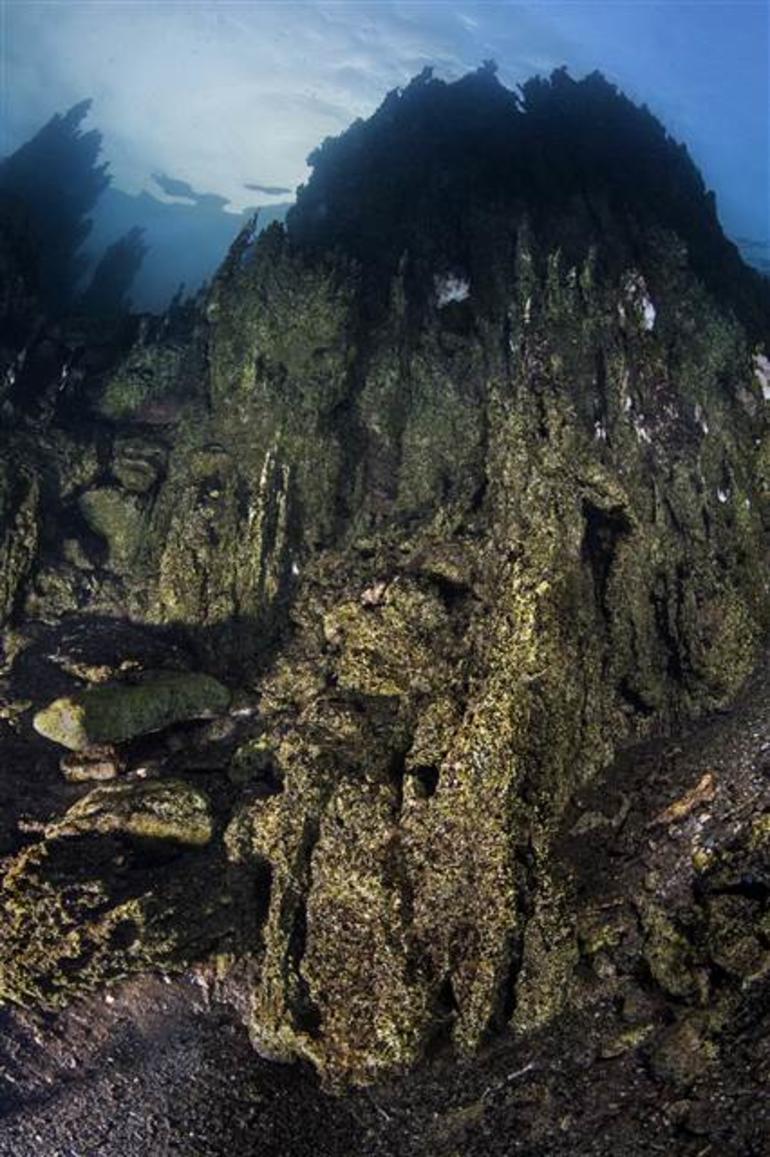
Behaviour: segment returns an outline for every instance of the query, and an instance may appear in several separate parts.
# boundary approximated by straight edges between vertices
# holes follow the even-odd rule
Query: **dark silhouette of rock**
[[[113,316],[127,311],[130,306],[130,289],[147,251],[143,238],[144,232],[140,227],[134,227],[120,239],[108,247],[95,269],[90,282],[78,303],[78,309],[95,316]]]
[[[111,186],[105,192],[95,212],[93,229],[86,247],[88,253],[95,261],[104,249],[133,227],[142,227],[148,252],[133,284],[132,298],[139,310],[160,313],[166,309],[179,282],[184,281],[189,291],[194,292],[215,274],[232,241],[254,210],[246,209],[241,213],[227,211],[224,200],[213,194],[181,198],[173,202],[163,201],[145,191],[134,195]],[[286,202],[259,208],[259,227],[264,228],[276,220],[282,221],[289,206]]]
[[[80,127],[92,104],[85,99],[64,114],[57,114],[31,139],[0,164],[0,191],[26,220],[37,263],[36,279],[41,301],[51,314],[63,314],[72,304],[78,283],[88,263],[80,250],[90,230],[89,214],[110,181],[107,164],[98,162],[102,138],[97,130],[83,132]]]
[[[153,180],[168,196],[184,198],[193,204],[207,206],[212,209],[221,210],[228,204],[228,198],[212,193],[202,193],[195,190],[188,182],[159,173],[154,173]]]
[[[393,90],[370,120],[355,122],[343,135],[325,140],[307,159],[314,171],[287,217],[288,232],[300,243],[321,250],[338,249],[365,264],[372,285],[385,285],[406,250],[428,270],[437,266],[467,268],[480,251],[488,254],[490,233],[496,232],[498,250],[503,236],[511,236],[524,215],[547,250],[559,248],[567,263],[580,261],[594,245],[604,268],[616,271],[638,257],[643,231],[651,225],[674,232],[686,245],[691,266],[712,292],[730,305],[755,335],[767,334],[770,287],[759,274],[744,265],[737,249],[722,233],[714,199],[684,146],[675,142],[646,107],[637,107],[597,71],[577,82],[562,68],[548,79],[532,78],[515,93],[500,84],[491,61],[452,85],[435,79],[428,67],[403,90]]]

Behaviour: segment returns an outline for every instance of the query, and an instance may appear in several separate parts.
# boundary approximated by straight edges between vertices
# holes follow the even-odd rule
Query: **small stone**
[[[166,453],[163,447],[157,443],[136,437],[123,437],[116,440],[112,468],[112,472],[125,491],[137,494],[143,494],[149,491],[156,485],[164,470]]]
[[[89,571],[93,570],[93,564],[88,555],[82,543],[77,538],[70,538],[64,540],[62,544],[62,555],[64,559],[78,570]]]
[[[32,705],[31,700],[17,700],[0,704],[0,719],[5,720],[14,725],[20,716],[30,709]]]
[[[73,752],[61,758],[59,766],[67,782],[104,781],[115,779],[123,768],[123,764],[115,748],[108,745],[91,747],[82,752]]]
[[[621,1017],[626,1024],[637,1025],[649,1023],[655,1014],[655,1003],[649,995],[640,989],[633,988],[624,995],[621,1010]]]
[[[691,1107],[691,1102],[685,1099],[672,1102],[666,1106],[664,1111],[666,1118],[676,1124],[682,1124],[687,1120]]]
[[[270,742],[264,737],[260,736],[248,740],[239,746],[231,761],[228,776],[229,780],[239,786],[249,782],[256,777],[263,776],[272,769],[274,761],[274,753]]]

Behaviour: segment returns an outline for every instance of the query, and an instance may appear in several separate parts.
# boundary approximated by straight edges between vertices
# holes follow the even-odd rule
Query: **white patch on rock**
[[[754,354],[754,372],[762,390],[764,401],[770,401],[770,360],[765,354]]]
[[[625,278],[623,288],[626,299],[633,309],[636,316],[640,318],[643,329],[649,332],[654,328],[657,314],[656,308],[648,292],[644,278],[638,271],[630,271]],[[621,322],[626,319],[626,310],[621,302],[618,307]]]
[[[720,503],[724,504],[728,501],[729,497],[728,492],[721,488],[717,488],[717,497]]]
[[[529,325],[531,321],[531,314],[532,300],[531,296],[528,296],[525,303],[523,320],[525,325]]]
[[[291,572],[294,577],[298,577],[300,573],[300,569],[297,563],[293,561],[291,565]]]
[[[461,302],[467,299],[470,293],[470,284],[468,280],[460,275],[452,273],[444,275],[434,275],[434,282],[437,304],[440,309],[451,303]]]
[[[602,441],[607,441],[607,430],[604,424],[601,420],[596,420],[594,424],[594,434],[596,439]]]
[[[380,605],[387,591],[387,582],[383,580],[379,580],[363,591],[360,597],[360,601],[363,605],[372,607]]]
[[[696,403],[694,412],[696,421],[699,423],[704,434],[709,435],[710,428],[701,405]]]
[[[640,418],[634,418],[634,427],[639,438],[647,444],[651,444],[652,440],[651,435]]]

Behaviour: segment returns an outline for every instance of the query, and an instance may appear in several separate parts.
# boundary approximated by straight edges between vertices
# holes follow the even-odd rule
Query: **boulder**
[[[120,436],[115,442],[112,465],[112,472],[124,490],[137,494],[143,494],[151,490],[158,482],[164,470],[166,453],[160,444],[137,437]]]
[[[93,833],[104,835],[113,833],[198,847],[204,846],[211,840],[213,823],[208,797],[179,779],[104,784],[92,790],[69,809],[61,819],[52,825],[49,834],[57,836]]]
[[[85,492],[79,499],[79,509],[89,528],[103,539],[107,545],[109,569],[120,572],[130,566],[136,556],[142,537],[143,518],[141,509],[135,497],[110,487],[100,487]]]
[[[225,711],[229,705],[230,697],[228,690],[214,678],[202,673],[167,672],[154,675],[137,684],[117,684],[92,687],[58,699],[36,714],[33,724],[39,734],[74,751],[80,751],[95,745],[120,743],[141,735],[160,730],[173,724],[204,717]]]

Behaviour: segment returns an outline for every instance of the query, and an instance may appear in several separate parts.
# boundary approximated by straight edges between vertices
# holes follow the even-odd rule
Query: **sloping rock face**
[[[45,481],[51,505],[37,508],[38,522],[58,516],[67,533],[43,531],[39,550],[21,498],[6,521],[2,589],[8,605],[46,616],[79,608],[183,627],[208,668],[259,690],[259,763],[270,767],[270,792],[243,792],[217,832],[232,865],[270,882],[259,946],[253,952],[249,1021],[255,1045],[270,1056],[309,1056],[330,1079],[367,1080],[408,1066],[443,1041],[470,1050],[508,1022],[524,1032],[549,1021],[562,1007],[579,948],[570,902],[550,869],[553,836],[575,791],[608,763],[618,746],[727,704],[752,667],[768,624],[767,531],[770,519],[768,411],[753,359],[770,329],[766,288],[739,265],[695,170],[660,128],[596,79],[533,87],[524,108],[486,72],[449,87],[425,78],[317,155],[317,171],[284,230],[240,237],[182,342],[172,327],[141,339],[92,403],[78,434],[49,427],[47,460],[29,456],[30,478]],[[635,158],[634,183],[612,183],[598,142],[570,162],[560,147],[582,105],[606,109]],[[394,168],[388,196],[366,201],[389,157]],[[724,295],[698,275],[710,255],[724,274]],[[417,173],[437,115],[446,129]],[[28,850],[14,871],[14,904],[23,893]],[[83,428],[99,441],[93,462]]]

